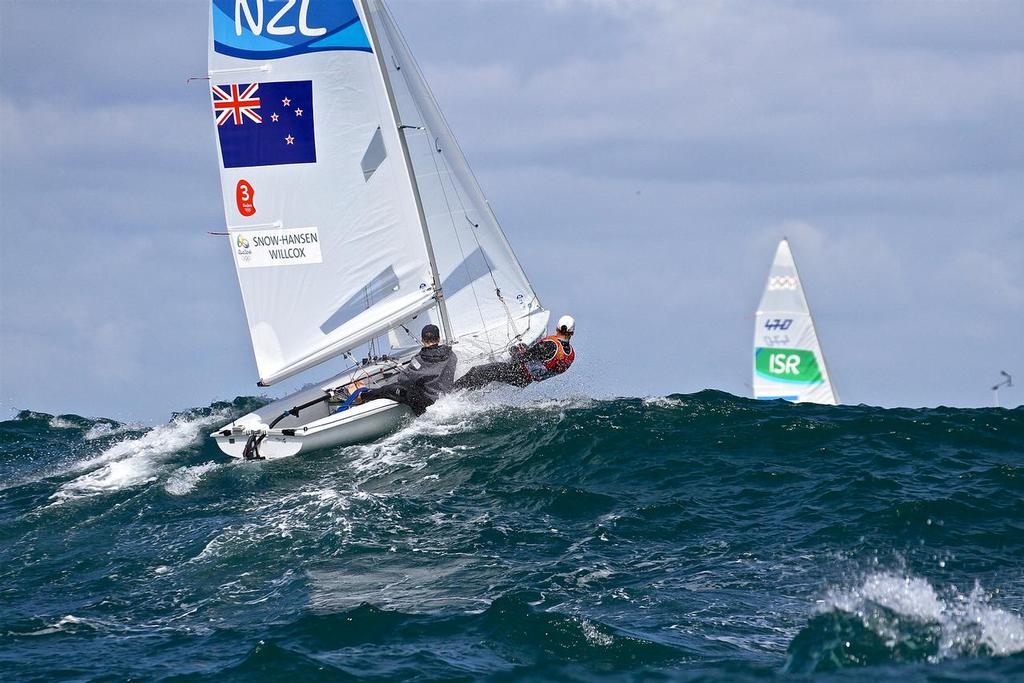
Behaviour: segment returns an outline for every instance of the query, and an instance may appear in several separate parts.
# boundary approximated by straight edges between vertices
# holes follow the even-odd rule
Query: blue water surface
[[[0,678],[5,681],[216,680],[712,680],[731,681],[820,678],[831,680],[1024,680],[1024,410],[829,407],[755,401],[707,391],[652,399],[574,400],[516,404],[464,396],[449,397],[387,440],[272,462],[240,463],[223,456],[205,434],[260,403],[244,398],[187,411],[156,428],[26,411],[0,425]]]

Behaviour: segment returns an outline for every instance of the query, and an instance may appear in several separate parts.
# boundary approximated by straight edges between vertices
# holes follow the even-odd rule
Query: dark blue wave
[[[654,399],[581,400],[510,405],[464,396],[443,403],[395,436],[380,442],[267,463],[231,463],[204,435],[261,403],[249,397],[184,411],[158,427],[25,411],[0,425],[0,667],[4,680],[445,680],[650,680],[759,680],[811,675],[845,680],[1007,680],[1024,675],[1024,410],[792,406],[709,391]]]

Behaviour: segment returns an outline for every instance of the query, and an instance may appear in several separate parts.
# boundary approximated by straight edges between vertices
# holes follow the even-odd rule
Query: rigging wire
[[[430,156],[434,166],[453,230],[462,258],[463,266],[469,278],[472,274],[469,270],[469,265],[458,229],[455,223],[454,213],[452,211],[444,181],[433,150],[436,146],[438,156],[441,154],[441,149],[435,143],[434,147],[432,147]],[[490,337],[487,331],[487,326],[483,314],[482,307],[474,285],[472,281],[469,282],[470,288],[473,293],[476,305],[488,347],[491,347]],[[423,139],[429,143],[428,137]],[[487,261],[486,256],[484,258],[485,264]]]
[[[503,306],[509,327],[514,334],[511,338],[506,332],[506,338],[510,343],[513,339],[521,341],[523,336],[519,332],[507,303],[502,295],[489,261],[481,245],[476,230],[480,225],[470,219],[457,185],[453,182],[453,187],[455,195],[464,216],[471,227],[472,234],[486,266],[494,288],[496,297]],[[441,155],[449,174],[455,176],[440,146],[437,144],[437,153]],[[490,346],[489,336],[487,342]]]
[[[390,11],[385,6],[381,6],[381,14],[384,20],[382,23],[394,46],[398,46],[408,57],[413,74],[412,79],[418,78],[419,82],[427,100],[426,104],[428,107],[432,105],[443,129],[447,130],[452,143],[458,152],[458,144],[451,135],[451,133],[438,106],[435,98],[429,87],[424,80],[418,65],[409,52],[407,43],[401,30],[394,21],[390,14]],[[523,334],[519,333],[515,320],[498,286],[489,262],[484,255],[485,263],[495,288],[495,294],[505,310],[508,326],[514,334],[511,338],[506,330],[506,336],[507,340],[515,339],[522,340]],[[479,224],[473,223],[465,209],[457,184],[453,181],[453,185],[455,193],[463,212],[467,219],[475,228]],[[500,226],[495,225],[499,235],[502,238],[510,252],[513,260],[519,267],[520,271],[525,279],[525,274],[515,255],[508,246],[506,239],[501,231]],[[469,181],[479,189],[479,184],[471,170],[472,169],[468,169],[469,175]],[[524,333],[529,331],[532,327],[532,315],[527,315],[527,327]],[[445,157],[444,162],[449,171],[449,175],[456,177]],[[481,197],[486,207],[491,214],[492,219],[494,218],[493,214],[485,198]],[[532,300],[539,302],[535,292],[528,285],[529,291],[533,295]],[[474,229],[473,234],[478,246],[480,246],[479,239]],[[490,346],[489,334],[486,333],[486,323],[484,327],[488,345]],[[410,92],[413,96],[415,101],[415,88],[409,87]],[[396,70],[402,70],[396,59],[395,62]],[[442,150],[440,146],[436,146],[438,154],[443,154]],[[479,305],[479,300],[477,300],[478,310],[482,314],[482,310]],[[448,203],[447,194],[445,191],[445,198],[446,204]],[[456,229],[456,236],[458,240],[458,232]],[[461,240],[459,240],[460,248],[461,251]],[[442,180],[442,191],[444,189]],[[476,295],[475,287],[474,289],[474,295]],[[409,85],[407,78],[407,87]]]

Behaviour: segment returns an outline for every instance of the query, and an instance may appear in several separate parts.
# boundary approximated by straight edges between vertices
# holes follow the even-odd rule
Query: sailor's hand
[[[512,353],[521,355],[527,351],[527,346],[522,343],[516,343],[511,349]]]

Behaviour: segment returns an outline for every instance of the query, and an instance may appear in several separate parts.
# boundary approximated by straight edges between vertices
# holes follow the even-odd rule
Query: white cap
[[[557,321],[556,331],[559,332],[574,333],[575,321],[573,317],[568,315],[564,315]]]

